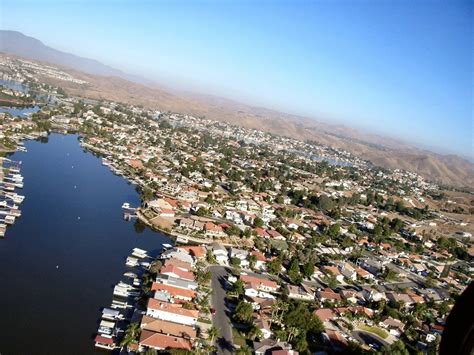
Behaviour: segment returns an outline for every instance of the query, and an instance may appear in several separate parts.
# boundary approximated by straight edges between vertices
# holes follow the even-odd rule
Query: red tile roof
[[[157,349],[179,349],[190,350],[192,349],[192,345],[190,341],[186,339],[173,336],[170,336],[146,330],[142,330],[139,342],[141,345],[151,347]]]
[[[193,318],[197,318],[199,313],[197,310],[191,310],[183,308],[181,304],[173,304],[159,301],[153,298],[148,299],[147,307],[148,309],[159,310],[164,312],[176,314]]]
[[[193,299],[196,295],[196,292],[188,289],[184,289],[172,286],[154,282],[152,285],[152,291],[164,291],[168,293],[173,297],[177,297]]]
[[[184,279],[185,280],[194,281],[195,279],[194,274],[191,272],[182,270],[176,266],[172,265],[168,265],[166,266],[162,266],[161,270],[160,268],[160,273],[163,274],[175,274],[180,278]]]

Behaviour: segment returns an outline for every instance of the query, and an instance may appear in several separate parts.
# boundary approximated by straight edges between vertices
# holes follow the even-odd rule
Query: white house
[[[191,310],[183,308],[182,305],[162,302],[151,297],[148,302],[147,307],[146,315],[154,318],[172,322],[187,325],[194,325],[196,324],[199,312],[196,310]]]

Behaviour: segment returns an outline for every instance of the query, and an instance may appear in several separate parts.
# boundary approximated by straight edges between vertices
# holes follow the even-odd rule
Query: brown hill
[[[377,165],[393,169],[397,168],[419,173],[429,180],[444,184],[471,189],[474,185],[474,164],[462,158],[452,155],[443,155],[420,149],[395,139],[367,133],[339,124],[333,124],[264,108],[251,106],[226,99],[210,96],[169,92],[157,86],[144,85],[116,77],[109,77],[87,74],[68,68],[61,68],[78,78],[85,80],[90,84],[81,85],[49,78],[43,78],[47,82],[60,86],[71,94],[97,99],[105,99],[133,104],[164,111],[173,111],[227,122],[249,128],[253,128],[303,140],[314,140],[324,144],[346,150]]]

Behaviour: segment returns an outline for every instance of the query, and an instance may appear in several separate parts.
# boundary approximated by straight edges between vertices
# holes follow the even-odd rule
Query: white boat
[[[10,225],[14,224],[15,220],[15,217],[10,215],[6,215],[4,218],[4,222],[7,224],[11,224]]]
[[[102,317],[103,319],[112,321],[119,320],[124,318],[122,314],[117,310],[116,310],[109,308],[104,308],[102,312]]]
[[[114,288],[113,294],[114,296],[123,297],[128,297],[129,295],[129,294],[128,290],[124,288],[117,285]]]
[[[124,309],[128,307],[128,305],[126,301],[113,300],[112,303],[111,308],[114,309],[118,309],[116,308],[123,309]]]
[[[151,265],[151,263],[147,262],[140,262],[139,265],[145,267],[145,268],[149,268]]]
[[[133,267],[138,266],[138,259],[133,257],[127,257],[126,261],[126,265],[130,267]]]
[[[142,249],[137,248],[133,248],[132,251],[132,256],[142,259],[144,258],[148,258],[147,251]]]
[[[128,272],[124,273],[124,276],[131,278],[136,278],[137,276],[137,274],[131,272]]]
[[[16,194],[11,194],[7,193],[6,196],[11,198],[14,203],[16,203],[20,204],[24,201],[25,197],[26,196],[21,195],[14,193]]]
[[[130,204],[131,203],[125,202],[122,205],[122,209],[127,212],[135,212],[136,210],[136,208],[131,207]]]

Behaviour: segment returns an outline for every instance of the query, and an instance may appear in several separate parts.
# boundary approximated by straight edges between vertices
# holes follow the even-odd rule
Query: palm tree
[[[137,339],[141,331],[140,327],[138,323],[130,323],[126,330],[123,338],[120,343],[121,347],[127,346],[133,343],[137,342],[138,339]]]
[[[285,302],[281,300],[277,300],[271,307],[271,314],[269,322],[269,324],[270,328],[272,323],[280,323],[281,325],[283,315],[288,308],[288,304]]]
[[[300,331],[299,328],[295,327],[290,327],[286,330],[288,331],[288,335],[287,342],[290,342],[292,338],[293,338],[298,335]]]
[[[207,333],[210,339],[210,342],[213,343],[216,337],[217,338],[219,335],[219,330],[214,326],[213,326],[208,329]]]
[[[236,349],[236,355],[248,355],[252,354],[252,352],[249,347],[249,346],[245,344],[240,347],[241,348]]]

